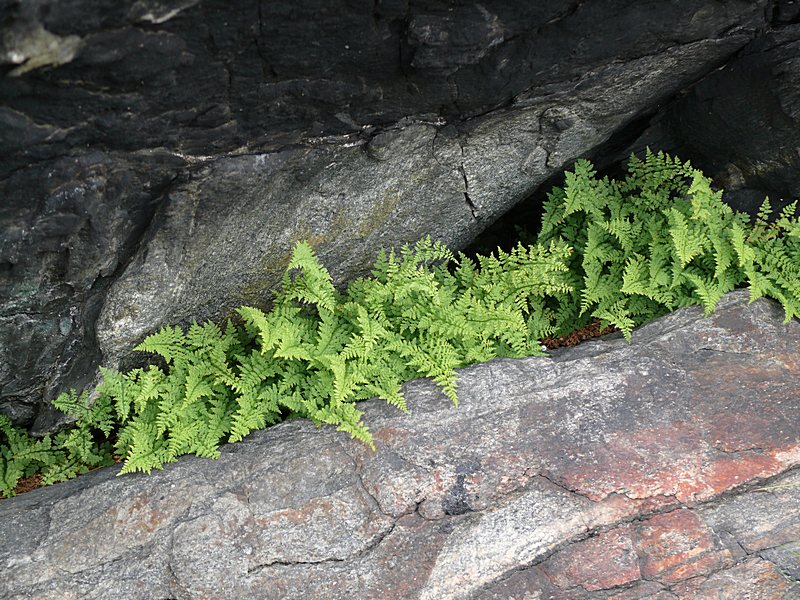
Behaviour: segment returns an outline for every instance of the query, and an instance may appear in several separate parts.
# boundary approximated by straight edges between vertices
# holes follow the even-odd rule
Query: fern
[[[92,394],[70,391],[56,398],[54,405],[75,419],[72,428],[36,440],[0,415],[0,494],[11,496],[21,478],[41,473],[44,484],[63,480],[117,460],[125,461],[120,473],[153,471],[185,454],[216,458],[220,443],[240,441],[251,432],[286,418],[307,418],[319,425],[332,425],[369,445],[373,442],[356,402],[376,396],[401,410],[407,410],[401,384],[416,377],[429,377],[457,404],[457,368],[499,357],[542,355],[540,339],[569,333],[594,319],[616,326],[629,340],[636,326],[684,305],[700,304],[708,315],[726,292],[747,284],[752,299],[767,295],[782,303],[787,320],[800,315],[800,227],[793,203],[775,218],[766,199],[754,223],[726,206],[710,181],[688,163],[648,150],[643,160],[631,156],[624,180],[599,179],[591,163],[579,160],[561,188],[553,189],[546,200],[538,237],[531,244],[470,259],[429,238],[378,254],[370,277],[355,280],[341,293],[309,244],[297,243],[270,312],[254,307],[239,307],[237,322],[166,327],[146,338],[136,349],[161,356],[163,363],[123,373],[101,368],[102,381]]]
[[[9,418],[0,414],[0,431],[5,439],[0,447],[0,491],[7,497],[12,496],[19,480],[49,467],[57,462],[58,456],[51,450],[51,438],[47,436],[41,440],[35,440],[21,430],[13,427]]]
[[[575,304],[580,305],[580,314],[618,326],[628,338],[633,327],[673,309],[691,304],[702,304],[708,314],[724,294],[745,282],[750,284],[752,298],[767,295],[781,301],[789,318],[796,314],[797,253],[788,233],[798,226],[791,210],[780,218],[783,229],[768,224],[769,206],[766,202],[754,227],[750,227],[746,216],[734,213],[711,188],[710,181],[691,166],[663,154],[656,155],[648,151],[643,161],[632,157],[629,163],[629,176],[622,182],[597,181],[587,182],[583,178],[594,178],[594,171],[581,163],[567,180],[567,191],[554,190],[547,201],[539,242],[562,239],[574,246],[576,257],[569,267],[580,276],[571,296],[560,298],[556,311],[557,334],[567,333],[563,328],[576,313]],[[769,243],[778,245],[768,250]]]
[[[697,256],[701,256],[704,251],[704,238],[701,233],[694,227],[690,228],[689,223],[681,211],[676,208],[671,208],[668,213],[669,225],[669,232],[672,238],[676,254],[681,263],[681,267],[685,267],[688,264]]]
[[[167,364],[171,363],[176,359],[185,360],[190,353],[186,347],[184,334],[179,326],[173,327],[164,327],[156,333],[149,336],[140,344],[134,348],[134,350],[155,353],[163,357]]]

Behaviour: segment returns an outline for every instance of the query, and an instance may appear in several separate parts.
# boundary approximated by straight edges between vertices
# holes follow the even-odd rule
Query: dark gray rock
[[[241,303],[267,304],[295,240],[310,239],[339,284],[364,272],[379,248],[407,243],[428,234],[459,248],[575,158],[587,154],[722,64],[762,33],[770,18],[791,22],[787,3],[771,18],[767,0],[726,2],[683,0],[667,3],[633,4],[619,0],[484,4],[386,1],[360,6],[351,3],[308,0],[291,4],[250,0],[233,5],[218,0],[32,1],[1,0],[3,35],[0,41],[0,159],[2,313],[0,323],[0,410],[39,431],[53,428],[56,416],[42,409],[59,390],[92,382],[97,364],[131,365],[130,347],[161,325],[222,318]]]
[[[478,114],[506,103],[523,92],[573,80],[612,61],[626,61],[703,40],[747,39],[763,26],[765,2],[696,3],[685,0],[662,6],[633,7],[621,0],[586,3],[564,0],[525,7],[516,2],[494,2],[490,8],[468,2],[446,7],[440,3],[378,2],[367,6],[309,0],[291,5],[250,0],[232,9],[228,3],[208,0],[74,2],[66,5],[48,0],[21,3],[7,0],[2,5],[7,24],[0,61],[12,67],[0,99],[35,122],[71,128],[69,143],[87,142],[124,150],[162,145],[192,155],[235,149],[257,141],[300,140],[307,136],[354,132],[366,125],[390,124],[405,116],[429,113],[447,118]]]
[[[800,2],[797,0],[778,0],[773,3],[773,22],[781,24],[795,24],[800,23]]]
[[[553,357],[494,361],[460,371],[459,406],[455,409],[429,380],[406,384],[409,416],[375,400],[362,404],[377,447],[375,452],[335,431],[295,420],[251,435],[241,443],[224,447],[219,461],[186,457],[151,475],[115,477],[115,467],[0,502],[0,596],[11,598],[430,598],[677,599],[723,597],[794,598],[800,590],[789,576],[798,567],[789,554],[800,532],[800,424],[800,321],[784,324],[781,307],[764,299],[748,305],[745,291],[725,296],[716,314],[705,320],[699,308],[681,310],[634,331],[631,345],[614,335],[554,353]]]
[[[755,215],[765,196],[769,196],[773,208],[777,210],[800,197],[800,24],[790,24],[769,32],[753,41],[721,69],[709,75],[658,113],[652,124],[623,154],[642,151],[646,145],[671,151],[679,156],[689,158],[726,191],[725,200],[735,208]],[[782,3],[778,10],[779,15],[785,15],[791,3]]]
[[[0,242],[0,385],[3,399],[3,411],[21,422],[31,422],[38,407],[30,398],[51,397],[58,393],[65,380],[76,386],[90,384],[101,356],[97,348],[95,322],[100,312],[105,291],[115,275],[122,271],[140,237],[150,224],[156,207],[155,195],[174,180],[185,162],[171,154],[155,151],[126,156],[95,151],[42,163],[14,173],[0,182],[0,228],[3,232]],[[36,198],[26,193],[34,179],[44,195]]]

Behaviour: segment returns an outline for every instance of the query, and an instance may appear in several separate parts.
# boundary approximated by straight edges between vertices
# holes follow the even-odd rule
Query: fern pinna
[[[152,470],[185,454],[216,457],[221,443],[239,441],[252,431],[288,418],[308,418],[318,424],[331,424],[370,445],[372,440],[355,402],[376,396],[405,411],[401,384],[416,377],[431,377],[455,404],[457,368],[498,357],[518,357],[542,354],[540,339],[567,334],[594,319],[618,327],[628,339],[635,326],[683,305],[702,304],[708,314],[725,292],[747,283],[753,299],[764,295],[782,302],[787,320],[800,315],[800,229],[794,203],[773,220],[767,199],[754,224],[725,205],[706,177],[685,162],[648,151],[643,161],[632,156],[625,180],[599,179],[588,161],[577,161],[564,186],[549,193],[536,243],[472,260],[426,238],[411,246],[378,254],[370,277],[355,280],[340,293],[308,244],[297,243],[271,310],[240,307],[238,323],[191,325],[187,330],[168,326],[144,340],[136,349],[161,356],[164,364],[122,373],[102,368],[102,383],[91,393],[64,392],[53,404],[76,419],[71,429],[36,440],[0,415],[0,491],[10,497],[20,478],[40,473],[44,484],[67,479],[91,468],[125,460],[121,473]]]

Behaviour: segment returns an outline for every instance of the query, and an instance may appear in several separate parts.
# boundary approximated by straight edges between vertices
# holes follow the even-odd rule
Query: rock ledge
[[[418,380],[405,385],[411,413],[403,416],[379,401],[363,404],[378,447],[375,453],[341,434],[303,422],[284,423],[226,447],[218,461],[187,458],[150,476],[115,477],[115,467],[0,503],[0,596],[7,598],[426,598],[679,599],[720,598],[796,598],[800,593],[800,486],[800,423],[800,322],[783,323],[781,308],[766,299],[748,305],[745,291],[726,295],[711,319],[695,308],[678,311],[637,330],[630,345],[612,336],[554,353],[552,358],[497,360],[462,370],[459,382],[461,404],[455,410],[430,381]]]

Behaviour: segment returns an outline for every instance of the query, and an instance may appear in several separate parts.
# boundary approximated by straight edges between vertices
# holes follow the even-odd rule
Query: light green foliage
[[[539,243],[557,239],[566,241],[576,250],[570,268],[577,278],[570,293],[560,297],[556,312],[557,334],[597,318],[620,329],[629,339],[633,327],[677,308],[691,304],[701,304],[708,315],[724,294],[747,282],[753,299],[765,295],[779,300],[785,308],[787,320],[800,314],[798,303],[800,278],[800,226],[794,216],[794,204],[785,210],[775,223],[769,223],[770,209],[766,201],[753,227],[746,216],[735,212],[721,201],[722,192],[713,192],[710,180],[689,165],[665,155],[648,153],[644,161],[631,157],[627,179],[620,181],[599,180],[588,161],[577,161],[564,189],[555,189],[547,199]]]
[[[23,430],[13,427],[8,417],[0,415],[0,493],[7,497],[12,495],[19,479],[36,474],[42,474],[42,483],[46,485],[66,480],[87,472],[91,468],[110,465],[114,462],[111,453],[111,446],[107,440],[114,427],[113,413],[106,399],[91,401],[87,392],[79,394],[71,392],[62,394],[54,403],[56,407],[77,417],[74,427],[56,434],[54,438],[49,434],[40,439],[33,438]]]
[[[541,354],[540,339],[566,334],[596,318],[619,328],[628,339],[635,326],[683,305],[701,304],[709,314],[724,293],[748,283],[752,299],[765,295],[781,301],[788,320],[800,314],[800,225],[791,205],[773,223],[767,200],[755,224],[723,204],[707,178],[684,162],[648,152],[644,162],[632,157],[625,181],[598,179],[590,163],[578,160],[563,189],[557,188],[549,195],[536,243],[472,260],[426,238],[411,246],[378,254],[370,278],[357,279],[340,293],[308,243],[297,243],[271,311],[241,306],[239,323],[191,325],[187,330],[168,326],[147,338],[135,349],[161,356],[165,369],[154,365],[124,373],[102,368],[103,381],[93,394],[63,393],[53,404],[76,419],[71,429],[36,440],[0,416],[0,492],[9,497],[20,478],[41,472],[47,484],[123,458],[122,473],[156,469],[184,454],[217,457],[220,443],[241,440],[251,432],[287,418],[306,418],[334,426],[369,445],[372,440],[355,403],[376,396],[405,411],[402,383],[417,377],[431,377],[453,402],[457,402],[456,368],[498,357],[520,357]]]

